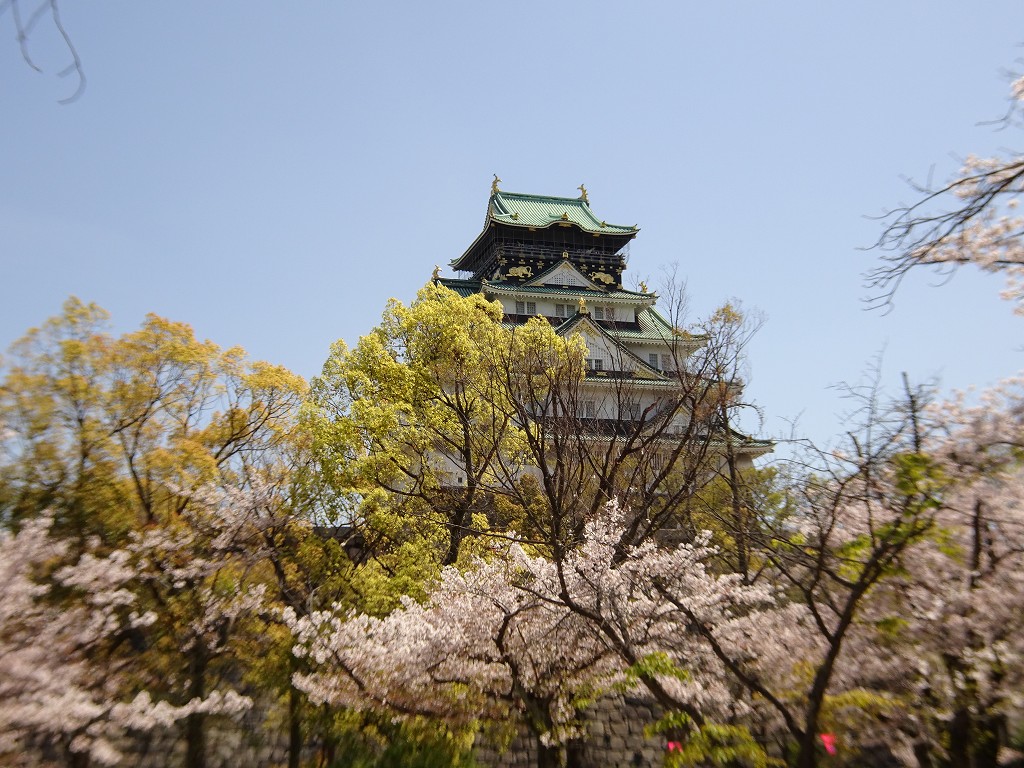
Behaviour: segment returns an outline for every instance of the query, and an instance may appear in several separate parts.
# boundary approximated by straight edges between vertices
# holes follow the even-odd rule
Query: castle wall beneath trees
[[[587,737],[573,744],[574,760],[572,764],[578,768],[653,768],[663,766],[666,740],[661,736],[646,737],[644,728],[655,722],[658,716],[655,706],[650,702],[634,697],[613,696],[604,698],[593,704],[587,712]],[[536,764],[536,747],[533,736],[521,725],[517,730],[517,735],[504,750],[482,738],[478,740],[474,750],[476,759],[482,768],[533,768]]]
[[[613,696],[598,700],[586,713],[588,736],[573,744],[574,760],[571,764],[576,768],[655,768],[663,765],[665,738],[645,736],[644,730],[658,718],[653,703],[634,697]],[[282,711],[257,707],[236,720],[211,717],[207,731],[206,768],[281,768],[288,765],[288,734]],[[185,764],[185,741],[179,728],[152,731],[134,740],[127,737],[121,746],[124,757],[119,765],[134,768],[182,768]],[[481,735],[474,749],[474,756],[480,768],[534,768],[537,758],[534,738],[525,727],[519,726],[511,743],[497,744]],[[24,756],[17,768],[48,768],[62,764],[55,757],[38,754]],[[302,756],[304,766],[317,757],[316,745],[307,745]],[[345,765],[344,755],[338,753],[335,765]]]

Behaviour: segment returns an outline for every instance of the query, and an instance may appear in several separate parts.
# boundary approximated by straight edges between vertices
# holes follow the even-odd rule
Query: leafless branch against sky
[[[23,58],[28,65],[38,72],[43,72],[42,67],[37,64],[32,52],[32,40],[34,32],[42,20],[49,20],[70,61],[55,73],[60,77],[76,76],[77,86],[71,95],[58,101],[62,104],[68,104],[78,99],[85,90],[86,79],[81,59],[73,42],[62,21],[57,0],[43,0],[33,5],[27,5],[19,0],[0,0],[0,19],[7,11],[13,21],[17,41]]]

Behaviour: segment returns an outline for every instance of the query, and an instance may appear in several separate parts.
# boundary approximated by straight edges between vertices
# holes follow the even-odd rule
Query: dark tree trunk
[[[802,735],[798,744],[798,750],[795,764],[795,768],[816,768],[817,764],[817,748],[814,731],[807,731]]]
[[[299,768],[303,743],[302,738],[301,703],[301,693],[292,685],[289,690],[288,720],[289,724],[288,768]]]
[[[581,739],[572,739],[566,745],[566,768],[588,768],[584,758],[584,741]]]
[[[324,705],[321,710],[321,715],[320,719],[321,727],[320,731],[321,745],[319,752],[321,758],[318,766],[333,766],[335,762],[338,743],[330,724],[331,720],[329,714],[330,710],[328,706]]]
[[[69,768],[90,768],[91,758],[88,751],[71,751],[70,747],[65,747],[66,762]]]
[[[917,761],[919,768],[933,768],[934,764],[931,757],[930,745],[924,741],[919,741],[914,743],[913,748],[913,752]]]
[[[979,716],[975,721],[972,743],[973,750],[973,768],[995,768],[999,765],[998,754],[1003,740],[1002,738],[1006,723],[1001,715],[988,714]]]
[[[458,559],[461,544],[465,536],[470,520],[469,510],[460,506],[457,511],[453,511],[448,527],[449,533],[449,543],[442,561],[443,566],[453,565]]]
[[[185,768],[206,768],[205,755],[206,750],[205,735],[205,714],[197,712],[189,715],[185,721],[186,753]],[[200,642],[196,646],[191,655],[189,674],[190,678],[189,691],[189,699],[205,698],[206,669],[207,665],[206,650]]]
[[[970,768],[971,764],[970,757],[970,746],[971,738],[970,715],[965,707],[958,707],[954,713],[947,732],[949,738],[948,757],[948,765],[960,768]]]
[[[562,750],[560,746],[545,746],[538,737],[536,742],[537,746],[537,768],[564,768],[562,760]]]

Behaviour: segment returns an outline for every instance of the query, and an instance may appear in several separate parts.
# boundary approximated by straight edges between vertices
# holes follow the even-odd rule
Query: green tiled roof
[[[570,299],[574,305],[580,297],[593,302],[612,302],[636,305],[636,299],[650,299],[651,295],[626,290],[598,291],[569,287],[563,288],[551,286],[531,286],[520,284],[491,283],[487,281],[467,280],[452,278],[439,278],[438,282],[461,296],[465,297],[478,293],[523,296],[533,296]],[[638,307],[636,314],[636,323],[611,323],[604,327],[616,338],[640,341],[666,342],[673,338],[672,326],[652,307]],[[696,349],[703,343],[704,338],[695,334],[686,341]]]
[[[520,283],[493,282],[485,280],[478,283],[483,291],[503,295],[524,295],[562,297],[568,297],[575,300],[581,297],[588,300],[629,304],[633,305],[637,304],[638,300],[649,299],[649,295],[641,294],[626,290],[597,290],[569,286],[531,285]]]
[[[635,234],[639,229],[634,226],[611,225],[596,217],[585,199],[556,197],[508,192],[498,190],[491,195],[488,207],[488,219],[513,226],[544,228],[561,223],[569,222],[590,233],[607,234]]]
[[[666,341],[670,340],[674,336],[672,327],[657,311],[651,308],[645,308],[637,311],[636,318],[641,331],[635,337]]]
[[[481,285],[480,281],[449,278],[438,278],[437,282],[464,298],[474,294],[480,293]]]
[[[610,340],[622,355],[630,357],[640,367],[636,368],[638,375],[636,379],[653,383],[663,383],[669,380],[664,374],[651,367],[648,362],[620,344],[616,333],[606,328],[589,316],[578,313],[573,317],[558,327],[556,331],[559,336],[563,336],[574,331],[578,326],[586,322],[606,338]]]

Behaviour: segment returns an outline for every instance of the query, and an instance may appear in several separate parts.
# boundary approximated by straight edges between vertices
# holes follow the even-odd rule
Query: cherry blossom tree
[[[913,681],[912,695],[920,706],[901,708],[898,730],[907,735],[920,765],[995,765],[996,753],[1004,739],[1006,714],[1020,710],[1021,616],[1024,611],[1021,589],[1021,448],[1024,444],[1022,383],[1019,375],[982,394],[965,393],[932,408],[928,418],[937,426],[922,446],[941,474],[945,488],[936,518],[936,534],[906,553],[900,578],[890,580],[871,605],[879,622],[891,629],[885,645],[891,664],[902,667],[901,678]],[[947,274],[965,264],[1006,276],[1003,297],[1013,302],[1017,313],[1024,313],[1024,219],[1016,212],[1024,186],[1024,158],[1015,150],[991,158],[967,157],[958,175],[943,188],[919,188],[920,201],[895,210],[877,244],[884,251],[883,264],[868,275],[868,283],[882,302],[890,302],[905,274],[918,267],[929,266]],[[1011,104],[1001,127],[1017,130],[1021,127],[1024,78],[1018,78],[1011,85]]]
[[[867,273],[867,284],[877,305],[889,304],[906,274],[919,267],[932,267],[946,275],[962,265],[973,265],[985,271],[1003,274],[1007,282],[1003,297],[1015,302],[1017,313],[1024,313],[1024,220],[1016,210],[1024,188],[1024,155],[1012,151],[993,157],[968,156],[954,179],[942,187],[914,186],[921,197],[916,203],[896,208],[888,216],[889,223],[876,244],[883,252],[882,265]],[[1023,76],[1012,83],[1010,109],[1003,124],[1016,130],[1022,126],[1021,104],[1024,100],[1024,80]]]
[[[132,586],[155,619],[145,630],[142,651],[129,651],[135,673],[148,680],[150,691],[177,706],[211,698],[249,699],[239,689],[243,661],[250,642],[258,642],[265,625],[261,617],[269,610],[268,582],[255,571],[264,558],[263,528],[278,522],[281,506],[276,487],[256,484],[246,489],[207,488],[193,494],[193,503],[182,512],[175,524],[150,528],[132,534],[123,550],[132,569]],[[201,768],[205,763],[207,718],[218,711],[199,707],[188,713],[183,722],[187,768]]]
[[[876,645],[875,657],[899,671],[894,676],[910,684],[910,705],[893,713],[895,742],[905,737],[921,765],[942,764],[980,766],[996,766],[998,749],[1005,743],[1006,718],[1024,704],[1019,696],[1024,670],[1024,578],[1024,511],[1021,507],[1023,472],[1019,452],[1024,443],[1024,402],[1020,378],[1006,381],[973,402],[964,396],[933,407],[931,417],[942,429],[932,433],[926,445],[940,468],[946,490],[936,517],[936,533],[906,553],[899,576],[887,582],[871,604],[874,622],[887,630],[886,642]]]
[[[150,316],[138,331],[115,338],[108,333],[105,311],[69,298],[62,315],[31,331],[12,348],[0,390],[0,521],[15,530],[46,514],[51,536],[62,543],[65,565],[87,556],[106,563],[117,557],[128,571],[123,586],[148,621],[108,637],[95,652],[98,679],[109,681],[111,701],[123,703],[128,691],[143,689],[157,708],[178,713],[167,726],[183,729],[188,766],[205,764],[206,719],[245,701],[255,686],[244,674],[264,659],[274,633],[267,630],[271,603],[292,600],[290,548],[314,536],[302,514],[318,503],[318,487],[304,474],[305,448],[295,429],[305,386],[301,379],[278,367],[247,361],[243,352],[196,339],[189,326]],[[52,590],[54,610],[79,611],[90,592],[59,585]],[[103,672],[124,667],[123,676]]]
[[[559,561],[530,554],[522,543],[509,544],[465,572],[447,568],[424,605],[407,599],[401,609],[382,619],[327,611],[289,620],[297,636],[296,652],[312,660],[313,670],[295,680],[312,700],[357,708],[383,707],[402,715],[424,714],[464,722],[479,719],[499,721],[513,715],[528,727],[537,740],[538,767],[563,765],[565,743],[580,733],[580,712],[589,700],[616,685],[645,685],[667,706],[686,712],[697,727],[734,709],[721,664],[702,637],[687,630],[680,612],[740,623],[773,598],[765,588],[742,585],[740,577],[713,575],[703,563],[712,553],[704,541],[661,550],[652,542],[624,551],[620,542],[629,522],[617,505],[609,504],[586,528],[585,541]]]
[[[706,608],[693,604],[694,588],[672,589],[670,580],[660,579],[653,584],[667,604],[663,645],[670,653],[679,643],[688,651],[675,650],[680,658],[703,658],[719,693],[719,705],[686,706],[686,701],[666,702],[668,708],[681,712],[690,731],[681,741],[692,759],[708,756],[688,747],[687,740],[700,744],[712,735],[703,724],[723,723],[743,730],[731,732],[738,745],[754,741],[778,754],[789,754],[796,766],[817,766],[821,733],[841,722],[859,737],[844,744],[870,744],[872,736],[863,719],[891,705],[887,691],[878,688],[860,654],[879,655],[866,616],[873,594],[899,571],[902,558],[932,532],[943,488],[931,460],[920,452],[925,427],[921,395],[911,391],[891,407],[883,407],[873,385],[858,394],[863,431],[851,434],[849,451],[817,452],[812,470],[790,485],[791,513],[784,517],[764,516],[752,530],[752,550],[764,562],[754,586],[763,591],[757,610],[729,610],[729,603],[714,603]],[[701,682],[703,691],[715,690],[709,682]]]
[[[164,728],[201,713],[235,713],[248,707],[248,700],[231,692],[199,697],[177,706],[156,699],[146,690],[126,696],[134,671],[130,662],[113,652],[130,635],[152,625],[157,617],[151,612],[142,612],[132,586],[138,575],[129,552],[122,550],[103,557],[87,552],[76,561],[56,568],[47,582],[44,575],[68,555],[67,543],[50,537],[51,520],[42,516],[25,524],[17,533],[0,533],[0,700],[0,756],[53,750],[69,765],[116,764],[123,759],[122,750],[129,742],[124,735]]]

